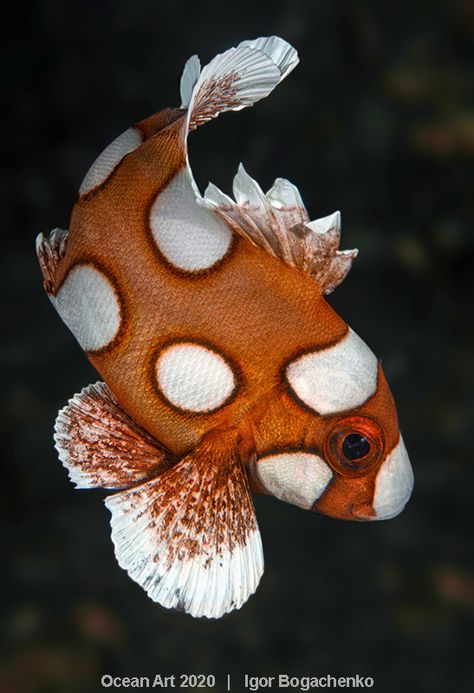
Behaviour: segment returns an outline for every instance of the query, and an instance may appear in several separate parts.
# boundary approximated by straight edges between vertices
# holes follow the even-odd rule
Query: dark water
[[[474,150],[474,115],[468,109],[474,16],[472,4],[462,0],[401,3],[319,1],[208,3],[141,1],[69,3],[50,0],[18,6],[4,26],[2,162],[3,166],[2,247],[3,308],[1,423],[4,435],[0,511],[2,527],[0,692],[97,691],[104,672],[123,676],[195,672],[216,674],[218,691],[225,691],[225,673],[233,674],[233,690],[242,690],[242,674],[372,675],[377,691],[468,691],[473,689],[472,462],[473,408],[472,262],[472,165]],[[255,501],[266,552],[266,571],[258,592],[242,610],[216,622],[199,621],[156,607],[115,564],[102,492],[74,492],[52,446],[52,425],[59,406],[97,376],[43,295],[33,247],[35,233],[66,225],[80,180],[97,153],[127,126],[164,106],[177,104],[177,85],[184,60],[195,51],[205,60],[243,39],[276,32],[298,47],[302,64],[272,96],[249,111],[225,116],[193,135],[191,155],[199,184],[212,180],[227,191],[239,160],[267,188],[275,176],[287,177],[299,186],[312,217],[343,210],[343,246],[361,248],[352,273],[329,300],[381,358],[399,407],[401,426],[416,473],[416,488],[408,509],[396,520],[368,525],[337,522],[266,498]]]

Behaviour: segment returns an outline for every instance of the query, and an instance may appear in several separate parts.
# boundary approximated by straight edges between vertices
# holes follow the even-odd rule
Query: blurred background
[[[99,691],[101,674],[215,673],[218,691],[224,691],[225,673],[233,674],[234,690],[243,690],[241,674],[372,675],[376,691],[472,691],[474,686],[473,649],[474,581],[472,571],[473,305],[472,166],[474,151],[474,111],[467,108],[472,79],[474,5],[467,0],[413,0],[409,3],[315,0],[289,0],[191,3],[178,0],[104,0],[97,2],[44,1],[12,4],[2,45],[3,127],[1,164],[3,168],[2,319],[5,324],[0,350],[2,364],[1,425],[4,436],[0,510],[1,524],[0,693]],[[257,594],[239,611],[217,622],[196,620],[155,606],[115,563],[103,491],[75,492],[53,449],[52,430],[57,409],[97,376],[69,332],[57,317],[44,294],[34,252],[34,237],[56,226],[66,228],[81,179],[98,153],[126,127],[165,106],[178,104],[178,84],[184,60],[197,51],[204,62],[243,39],[279,33],[297,47],[302,63],[270,98],[239,114],[227,114],[191,136],[191,161],[201,189],[211,180],[227,192],[240,160],[266,190],[278,175],[298,184],[312,219],[342,209],[344,248],[359,247],[360,254],[349,277],[328,300],[381,358],[399,408],[401,426],[415,471],[416,487],[410,504],[398,519],[374,524],[345,523],[306,512],[268,498],[255,499],[266,555],[266,571]]]

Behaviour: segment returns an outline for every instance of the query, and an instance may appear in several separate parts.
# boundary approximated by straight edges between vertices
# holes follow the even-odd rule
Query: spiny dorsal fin
[[[276,179],[271,189],[265,194],[257,182],[249,176],[241,163],[234,179],[233,189],[235,200],[226,195],[211,183],[206,190],[203,203],[213,210],[216,215],[228,223],[237,233],[263,249],[313,277],[321,287],[323,294],[329,294],[346,277],[358,252],[356,249],[339,251],[340,233],[340,213],[336,212],[328,216],[311,222],[297,188],[286,179]]]

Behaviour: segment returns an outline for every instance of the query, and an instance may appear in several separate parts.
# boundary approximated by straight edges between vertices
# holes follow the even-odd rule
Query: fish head
[[[402,511],[410,497],[413,487],[413,472],[405,445],[399,430],[396,407],[380,363],[378,364],[376,393],[367,403],[347,412],[343,416],[332,418],[317,442],[324,461],[330,468],[333,475],[324,492],[313,505],[314,510],[340,519],[359,520],[380,520],[393,518]]]
[[[411,494],[413,486],[413,472],[399,428],[395,403],[379,361],[361,339],[350,329],[341,341],[324,349],[301,354],[287,364],[284,375],[290,406],[286,405],[286,411],[301,423],[294,426],[293,443],[265,453],[259,457],[254,465],[253,474],[261,490],[293,504],[337,518],[360,521],[390,519],[402,511]]]

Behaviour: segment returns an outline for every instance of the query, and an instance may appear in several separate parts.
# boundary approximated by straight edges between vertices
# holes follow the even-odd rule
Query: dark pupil
[[[342,450],[345,457],[351,460],[356,460],[362,458],[367,455],[370,449],[370,444],[366,437],[357,433],[346,435],[342,445]]]

